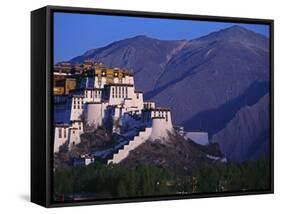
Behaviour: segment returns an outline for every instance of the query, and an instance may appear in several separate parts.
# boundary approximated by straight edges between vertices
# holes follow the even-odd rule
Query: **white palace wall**
[[[55,127],[55,137],[54,152],[58,152],[60,146],[69,141],[69,149],[71,149],[73,145],[80,143],[80,136],[84,131],[84,125],[82,119],[84,119],[87,124],[96,128],[101,125],[110,118],[113,119],[114,124],[113,129],[116,133],[120,133],[120,131],[127,131],[121,126],[132,128],[143,128],[144,125],[146,131],[141,131],[142,137],[136,137],[135,142],[142,143],[141,140],[145,139],[149,139],[153,140],[166,138],[173,129],[170,109],[156,108],[154,102],[150,101],[144,102],[143,97],[143,92],[135,90],[133,76],[127,75],[121,79],[117,77],[113,77],[113,83],[107,85],[107,81],[106,77],[96,78],[93,79],[94,87],[90,88],[81,89],[76,92],[79,94],[72,94],[72,95],[69,107],[70,111],[70,123],[66,126],[59,126]],[[130,145],[131,150],[134,146],[133,140]]]

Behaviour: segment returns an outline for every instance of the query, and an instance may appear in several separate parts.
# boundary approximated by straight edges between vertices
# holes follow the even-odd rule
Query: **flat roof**
[[[53,126],[58,127],[69,127],[71,125],[63,123],[62,123],[58,123]]]
[[[105,86],[123,86],[132,87],[135,85],[131,84],[127,84],[117,83],[111,83],[109,84],[105,84]]]
[[[72,97],[84,98],[84,95],[81,95],[73,94]]]
[[[168,108],[162,108],[159,107],[155,108],[144,109],[141,111],[172,111]]]
[[[71,120],[71,122],[84,122],[81,120]]]
[[[85,89],[80,89],[83,90],[104,90],[101,88],[83,88]]]

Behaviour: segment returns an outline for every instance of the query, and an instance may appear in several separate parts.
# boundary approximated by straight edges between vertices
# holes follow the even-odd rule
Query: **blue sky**
[[[102,47],[112,42],[126,38],[133,37],[137,35],[144,35],[155,38],[167,40],[175,40],[186,39],[188,40],[202,36],[214,31],[229,27],[233,25],[239,25],[248,29],[269,37],[269,25],[244,24],[203,21],[176,20],[166,19],[146,18],[114,16],[70,13],[64,13],[54,12],[54,63],[67,60],[82,54],[89,49]]]

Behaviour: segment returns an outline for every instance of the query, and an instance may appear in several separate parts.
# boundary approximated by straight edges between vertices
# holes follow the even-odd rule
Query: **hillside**
[[[149,141],[143,144],[135,150],[131,151],[129,156],[121,162],[121,164],[130,167],[136,167],[139,165],[154,166],[162,168],[168,171],[173,172],[178,175],[190,175],[194,173],[197,169],[209,163],[216,162],[225,162],[224,157],[220,150],[219,145],[214,143],[207,146],[202,146],[193,142],[190,140],[186,140],[179,136],[175,135],[170,135],[170,139],[165,142],[160,143],[158,142],[151,142]]]

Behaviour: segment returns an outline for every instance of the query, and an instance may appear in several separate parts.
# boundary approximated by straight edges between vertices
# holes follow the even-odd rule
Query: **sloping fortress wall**
[[[55,126],[54,152],[58,152],[60,147],[67,143],[69,150],[74,145],[80,143],[80,135],[85,131],[84,126],[89,126],[95,129],[100,126],[104,126],[108,121],[112,121],[112,131],[119,134],[126,134],[133,130],[138,130],[132,140],[123,148],[116,151],[112,159],[107,163],[118,163],[124,159],[129,153],[129,152],[148,140],[163,140],[168,137],[168,133],[173,131],[171,113],[169,109],[156,107],[154,101],[143,101],[143,92],[135,90],[134,79],[132,73],[125,70],[114,68],[107,68],[104,66],[94,66],[94,68],[87,70],[86,75],[81,78],[81,74],[79,77],[80,81],[76,88],[69,91],[67,95],[56,95],[57,102],[55,108]]]
[[[90,102],[84,104],[84,108],[85,122],[88,123],[86,124],[95,128],[102,125],[102,123],[107,105],[106,103],[98,102]]]

